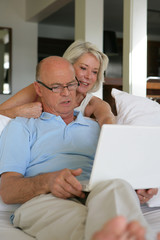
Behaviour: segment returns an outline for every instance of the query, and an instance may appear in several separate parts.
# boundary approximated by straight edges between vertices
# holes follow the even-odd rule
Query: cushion
[[[115,101],[117,112],[117,124],[137,125],[150,126],[160,126],[160,104],[156,102],[145,97],[142,97],[129,94],[123,91],[118,90],[114,88],[113,87],[111,94]]]
[[[2,132],[4,128],[8,123],[8,122],[12,119],[5,116],[1,115],[0,116],[0,135],[1,133]]]
[[[152,126],[160,126],[160,104],[154,101],[147,98],[133,95],[127,93],[113,88],[111,94],[115,101],[117,112],[117,124],[139,125]],[[148,206],[151,207],[160,207],[160,190],[159,188],[158,194],[148,201]]]

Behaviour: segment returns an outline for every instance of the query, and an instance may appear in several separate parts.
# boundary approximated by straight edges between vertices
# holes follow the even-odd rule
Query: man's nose
[[[68,91],[68,86],[63,86],[63,88],[61,92],[62,95],[69,95],[70,93],[69,89]]]

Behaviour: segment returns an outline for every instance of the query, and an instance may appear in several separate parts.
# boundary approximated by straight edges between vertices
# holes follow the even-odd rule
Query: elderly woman
[[[100,86],[104,79],[104,72],[107,68],[108,62],[108,57],[104,53],[100,52],[98,48],[92,43],[78,40],[71,44],[65,52],[63,56],[65,58],[73,64],[75,71],[77,79],[79,82],[79,86],[77,90],[77,104],[76,109],[80,110],[84,115],[88,117],[92,116],[99,122],[100,126],[105,123],[115,123],[115,118],[108,103],[93,95],[92,92],[99,90]],[[30,118],[32,117],[35,118],[39,117],[42,111],[43,111],[42,106],[35,91],[33,84],[23,89],[8,100],[0,105],[0,114],[13,118],[20,116]]]

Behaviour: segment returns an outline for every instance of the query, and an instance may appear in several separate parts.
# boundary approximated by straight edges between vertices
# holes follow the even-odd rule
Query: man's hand
[[[158,193],[158,188],[154,188],[150,189],[142,189],[136,190],[136,192],[140,201],[141,204],[148,202],[152,197]]]
[[[50,177],[50,181],[49,185],[50,191],[54,196],[65,199],[77,196],[77,197],[84,198],[85,196],[85,195],[82,191],[82,186],[75,176],[79,176],[82,172],[82,169],[70,170],[72,169],[63,169],[63,170],[52,173],[51,172],[52,176]]]

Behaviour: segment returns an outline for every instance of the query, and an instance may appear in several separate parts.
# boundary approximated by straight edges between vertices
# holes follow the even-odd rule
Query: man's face
[[[54,114],[58,116],[60,115],[63,119],[71,115],[73,115],[74,106],[75,106],[76,93],[76,89],[71,91],[70,92],[66,86],[66,88],[62,88],[62,91],[57,93],[53,92],[40,84],[39,83],[39,87],[41,92],[41,97],[44,111],[47,112]],[[47,86],[51,88],[57,86],[65,86],[74,82],[75,80],[75,75],[74,70],[72,66],[68,64],[53,65],[52,60],[51,62],[45,63],[44,63],[42,68],[41,69],[41,75],[40,81],[47,85]]]

